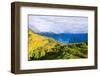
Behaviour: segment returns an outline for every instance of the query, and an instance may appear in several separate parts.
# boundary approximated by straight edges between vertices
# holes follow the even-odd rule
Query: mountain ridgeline
[[[87,42],[88,38],[88,34],[86,33],[60,33],[58,34],[50,32],[42,32],[38,33],[38,34],[49,37],[54,38],[54,39],[59,41],[63,43],[76,43],[83,42]]]
[[[88,34],[80,35],[75,36],[72,34],[58,34],[48,33],[50,34],[46,33],[36,33],[34,32],[30,29],[29,28],[28,35],[28,59],[29,61],[36,60],[47,60],[62,59],[74,59],[87,58],[88,50],[87,35]],[[76,39],[73,39],[74,38]]]

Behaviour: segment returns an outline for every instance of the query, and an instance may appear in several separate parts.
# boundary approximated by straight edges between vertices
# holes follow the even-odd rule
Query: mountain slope
[[[28,47],[29,53],[29,57],[32,57],[33,55],[33,50],[41,48],[41,47],[45,49],[49,49],[53,48],[57,43],[58,45],[58,42],[51,38],[39,35],[33,32],[31,32],[33,31],[29,29],[28,34],[28,45],[29,49]],[[35,51],[37,52],[41,52],[41,50],[37,50],[39,51]]]
[[[58,59],[69,59],[82,58],[86,58],[87,56],[87,42],[80,43],[70,44],[65,44],[61,43],[56,40],[55,40],[52,38],[45,36],[40,35],[35,33],[30,29],[29,28],[28,35],[28,60],[43,60]]]

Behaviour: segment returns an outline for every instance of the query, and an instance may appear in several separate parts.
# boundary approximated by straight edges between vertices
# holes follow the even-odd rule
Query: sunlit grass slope
[[[35,33],[31,30],[29,28],[28,35],[28,60],[44,60],[59,59],[68,59],[83,58],[87,58],[87,42],[80,43],[70,44],[64,44],[57,41],[52,38],[40,35]]]

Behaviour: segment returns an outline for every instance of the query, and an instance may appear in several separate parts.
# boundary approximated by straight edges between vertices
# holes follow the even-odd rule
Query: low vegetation
[[[77,43],[73,43],[65,44],[57,41],[52,38],[40,35],[33,32],[29,29],[28,34],[28,59],[29,61],[34,60],[46,60],[61,59],[76,59],[83,58],[87,58],[88,51],[87,42]]]

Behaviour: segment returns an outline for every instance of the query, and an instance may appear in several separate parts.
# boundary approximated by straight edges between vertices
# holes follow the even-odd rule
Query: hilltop
[[[87,49],[87,44],[88,46],[87,42],[78,43],[74,43],[66,44],[60,42],[50,37],[45,36],[38,34],[34,32],[30,29],[29,28],[28,35],[28,60],[44,60],[59,59],[72,59],[83,58],[87,58],[87,52],[88,54]]]

